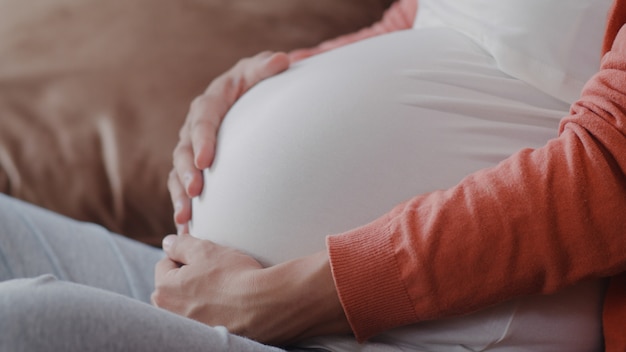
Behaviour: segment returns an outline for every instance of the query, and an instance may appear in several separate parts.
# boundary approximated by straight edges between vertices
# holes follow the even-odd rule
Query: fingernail
[[[177,234],[182,234],[184,231],[184,227],[185,229],[184,225],[177,225]]]
[[[177,200],[174,204],[174,209],[176,214],[177,213],[182,209],[183,205],[182,201],[181,200]]]
[[[164,237],[162,241],[162,246],[164,250],[169,250],[176,239],[176,235],[169,235],[165,237]]]

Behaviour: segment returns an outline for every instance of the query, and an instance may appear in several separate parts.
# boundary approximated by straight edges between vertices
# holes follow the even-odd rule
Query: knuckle
[[[172,171],[175,172],[179,167],[180,163],[182,160],[185,154],[189,151],[188,145],[186,142],[185,144],[179,143],[174,149],[172,153],[172,160],[174,168]]]
[[[184,140],[188,132],[188,123],[186,120],[185,122],[181,128],[180,128],[178,133],[179,139],[180,140],[183,140]],[[186,118],[189,119],[189,118],[190,117]],[[180,142],[179,140],[179,144],[180,144]]]
[[[193,111],[194,110],[190,108],[185,118],[185,120],[183,124],[180,128],[178,132],[179,138],[179,143],[184,140],[188,133],[189,129],[189,120],[192,119]]]
[[[173,166],[177,166],[176,165],[177,160],[182,148],[180,142],[174,149],[172,152],[172,160]],[[173,171],[169,173],[171,177],[171,173],[175,171],[176,170],[172,170]]]
[[[171,181],[178,181],[178,175],[175,169],[171,169],[168,175],[168,180]]]
[[[241,59],[240,59],[235,66],[237,68],[241,68],[242,66],[246,66],[252,59],[250,57],[246,57]]]
[[[206,95],[204,94],[200,94],[202,95],[197,96],[191,101],[190,105],[190,109],[193,110],[202,107],[204,104],[206,99]]]
[[[151,300],[156,307],[167,309],[171,308],[169,302],[167,294],[164,293],[163,290],[157,289],[152,293],[151,298]]]
[[[168,176],[168,189],[169,187],[170,191],[174,191],[177,190],[177,187],[180,183],[177,172],[175,170],[171,170]]]
[[[159,307],[163,307],[165,303],[163,297],[162,291],[158,288],[154,290],[151,295],[151,301],[155,306]]]
[[[230,76],[237,66],[235,65],[230,70],[223,73],[214,79],[205,91],[204,95],[208,95],[213,92],[222,90],[224,85],[224,81]]]
[[[199,138],[202,140],[208,139],[207,135],[211,136],[215,135],[219,127],[219,122],[212,118],[205,118],[207,119],[199,120],[195,121],[193,129],[191,135],[192,141]]]

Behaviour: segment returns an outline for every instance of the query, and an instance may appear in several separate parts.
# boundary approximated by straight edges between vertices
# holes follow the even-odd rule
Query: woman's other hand
[[[263,343],[283,345],[308,337],[351,332],[338,297],[326,252],[322,252],[264,269],[255,259],[236,250],[193,237],[187,234],[167,236],[162,243],[167,257],[158,262],[155,269],[155,290],[152,296],[152,302],[156,306],[212,326],[225,326],[232,333],[248,337]]]
[[[209,86],[204,93],[193,100],[185,122],[179,133],[179,141],[173,153],[173,168],[169,175],[168,186],[175,211],[174,218],[180,233],[187,232],[187,224],[191,217],[191,199],[201,193],[203,186],[202,170],[211,166],[214,158],[217,135],[222,120],[232,106],[243,94],[260,81],[284,71],[289,67],[290,61],[286,54],[280,53],[263,52],[253,57],[240,60],[234,67],[214,80]]]

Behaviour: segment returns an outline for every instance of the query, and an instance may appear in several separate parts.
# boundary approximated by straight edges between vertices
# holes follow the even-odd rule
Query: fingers
[[[163,249],[169,258],[171,260],[184,265],[191,263],[194,256],[197,252],[199,248],[204,248],[212,244],[208,241],[203,241],[188,234],[182,234],[178,235],[168,235],[163,240]]]
[[[187,132],[190,139],[190,145],[191,161],[196,168],[200,170],[210,167],[213,161],[215,152],[215,146],[219,127],[223,118],[226,114],[230,107],[222,96],[217,92],[214,93],[208,92],[196,98],[195,98],[191,105],[187,119],[189,123]]]
[[[251,58],[240,60],[234,68],[214,80],[209,86],[204,94],[193,100],[188,118],[191,142],[195,166],[199,169],[210,167],[213,161],[218,130],[223,119],[235,102],[254,85],[267,78],[275,75],[287,69],[290,63],[289,57],[284,53],[277,53],[263,52]]]
[[[174,169],[170,171],[168,182],[168,187],[172,203],[174,207],[174,221],[179,229],[191,220],[192,210],[191,201],[178,177],[177,171]]]
[[[173,152],[173,164],[174,168],[170,173],[168,179],[168,187],[174,210],[174,220],[178,227],[185,226],[191,219],[192,214],[191,209],[191,198],[199,196],[203,188],[202,169],[208,167],[209,165],[198,168],[194,159],[194,152],[191,145],[190,136],[190,124],[193,114],[199,114],[198,110],[202,104],[195,100],[185,123],[181,129],[180,134],[180,140]],[[205,137],[207,145],[203,150],[209,149],[209,151],[201,152],[200,157],[206,159],[208,154],[212,161],[213,147],[216,132],[209,132],[209,136]]]
[[[180,140],[173,153],[173,162],[174,170],[169,174],[168,185],[172,202],[175,208],[174,219],[178,225],[185,226],[192,216],[191,205],[191,198],[198,196],[202,192],[203,184],[202,170],[211,166],[214,160],[216,143],[219,127],[224,117],[239,97],[260,81],[284,71],[289,67],[290,60],[286,53],[279,53],[263,52],[251,58],[241,60],[230,70],[214,80],[202,95],[193,100],[184,125],[180,131]]]
[[[241,81],[239,89],[239,96],[261,81],[277,74],[287,69],[291,63],[288,55],[284,53],[275,53],[268,55],[266,53],[262,53],[252,58],[251,58],[249,62],[242,61],[243,65],[243,81]]]
[[[160,288],[167,277],[173,274],[180,268],[179,264],[166,257],[160,260],[155,266],[155,289],[151,295],[151,303],[157,307],[161,307],[162,298],[160,298],[161,294]]]
[[[180,268],[180,264],[174,261],[168,257],[166,257],[157,262],[155,266],[155,278],[157,282],[160,282],[162,278],[166,277],[172,270],[176,270]]]
[[[290,60],[286,53],[277,53],[263,52],[251,58],[242,59],[231,69],[214,80],[203,94],[193,100],[187,118],[187,122],[181,131],[181,139],[190,138],[192,156],[195,167],[200,170],[210,167],[213,161],[218,130],[223,119],[232,106],[243,94],[260,81],[284,71],[289,67]]]
[[[173,153],[173,165],[178,181],[189,198],[190,198],[200,195],[203,186],[202,173],[201,169],[195,167],[193,153],[190,143],[181,141],[176,147]]]
[[[189,224],[187,221],[187,223],[177,226],[177,234],[180,235],[185,234],[189,234],[190,232],[189,228]]]
[[[267,71],[264,72],[261,79],[265,79],[287,70],[292,62],[288,54],[281,52],[275,53],[266,61],[266,65]]]

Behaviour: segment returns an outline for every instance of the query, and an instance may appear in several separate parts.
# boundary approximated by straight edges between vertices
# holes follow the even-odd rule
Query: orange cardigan
[[[536,150],[522,150],[495,167],[471,174],[453,188],[415,197],[372,223],[346,233],[328,237],[327,245],[338,293],[357,339],[361,341],[390,328],[421,321],[466,313],[524,294],[551,293],[581,280],[603,277],[612,277],[604,305],[604,334],[607,351],[626,351],[626,273],[626,248],[626,28],[619,32],[626,20],[626,0],[614,0],[604,41],[604,55],[599,73],[587,83],[578,102],[572,105],[571,114],[562,120],[558,137]],[[358,33],[327,42],[316,48],[292,53],[292,57],[300,58],[375,35],[411,27],[417,7],[416,0],[400,0],[391,7],[379,23]]]

